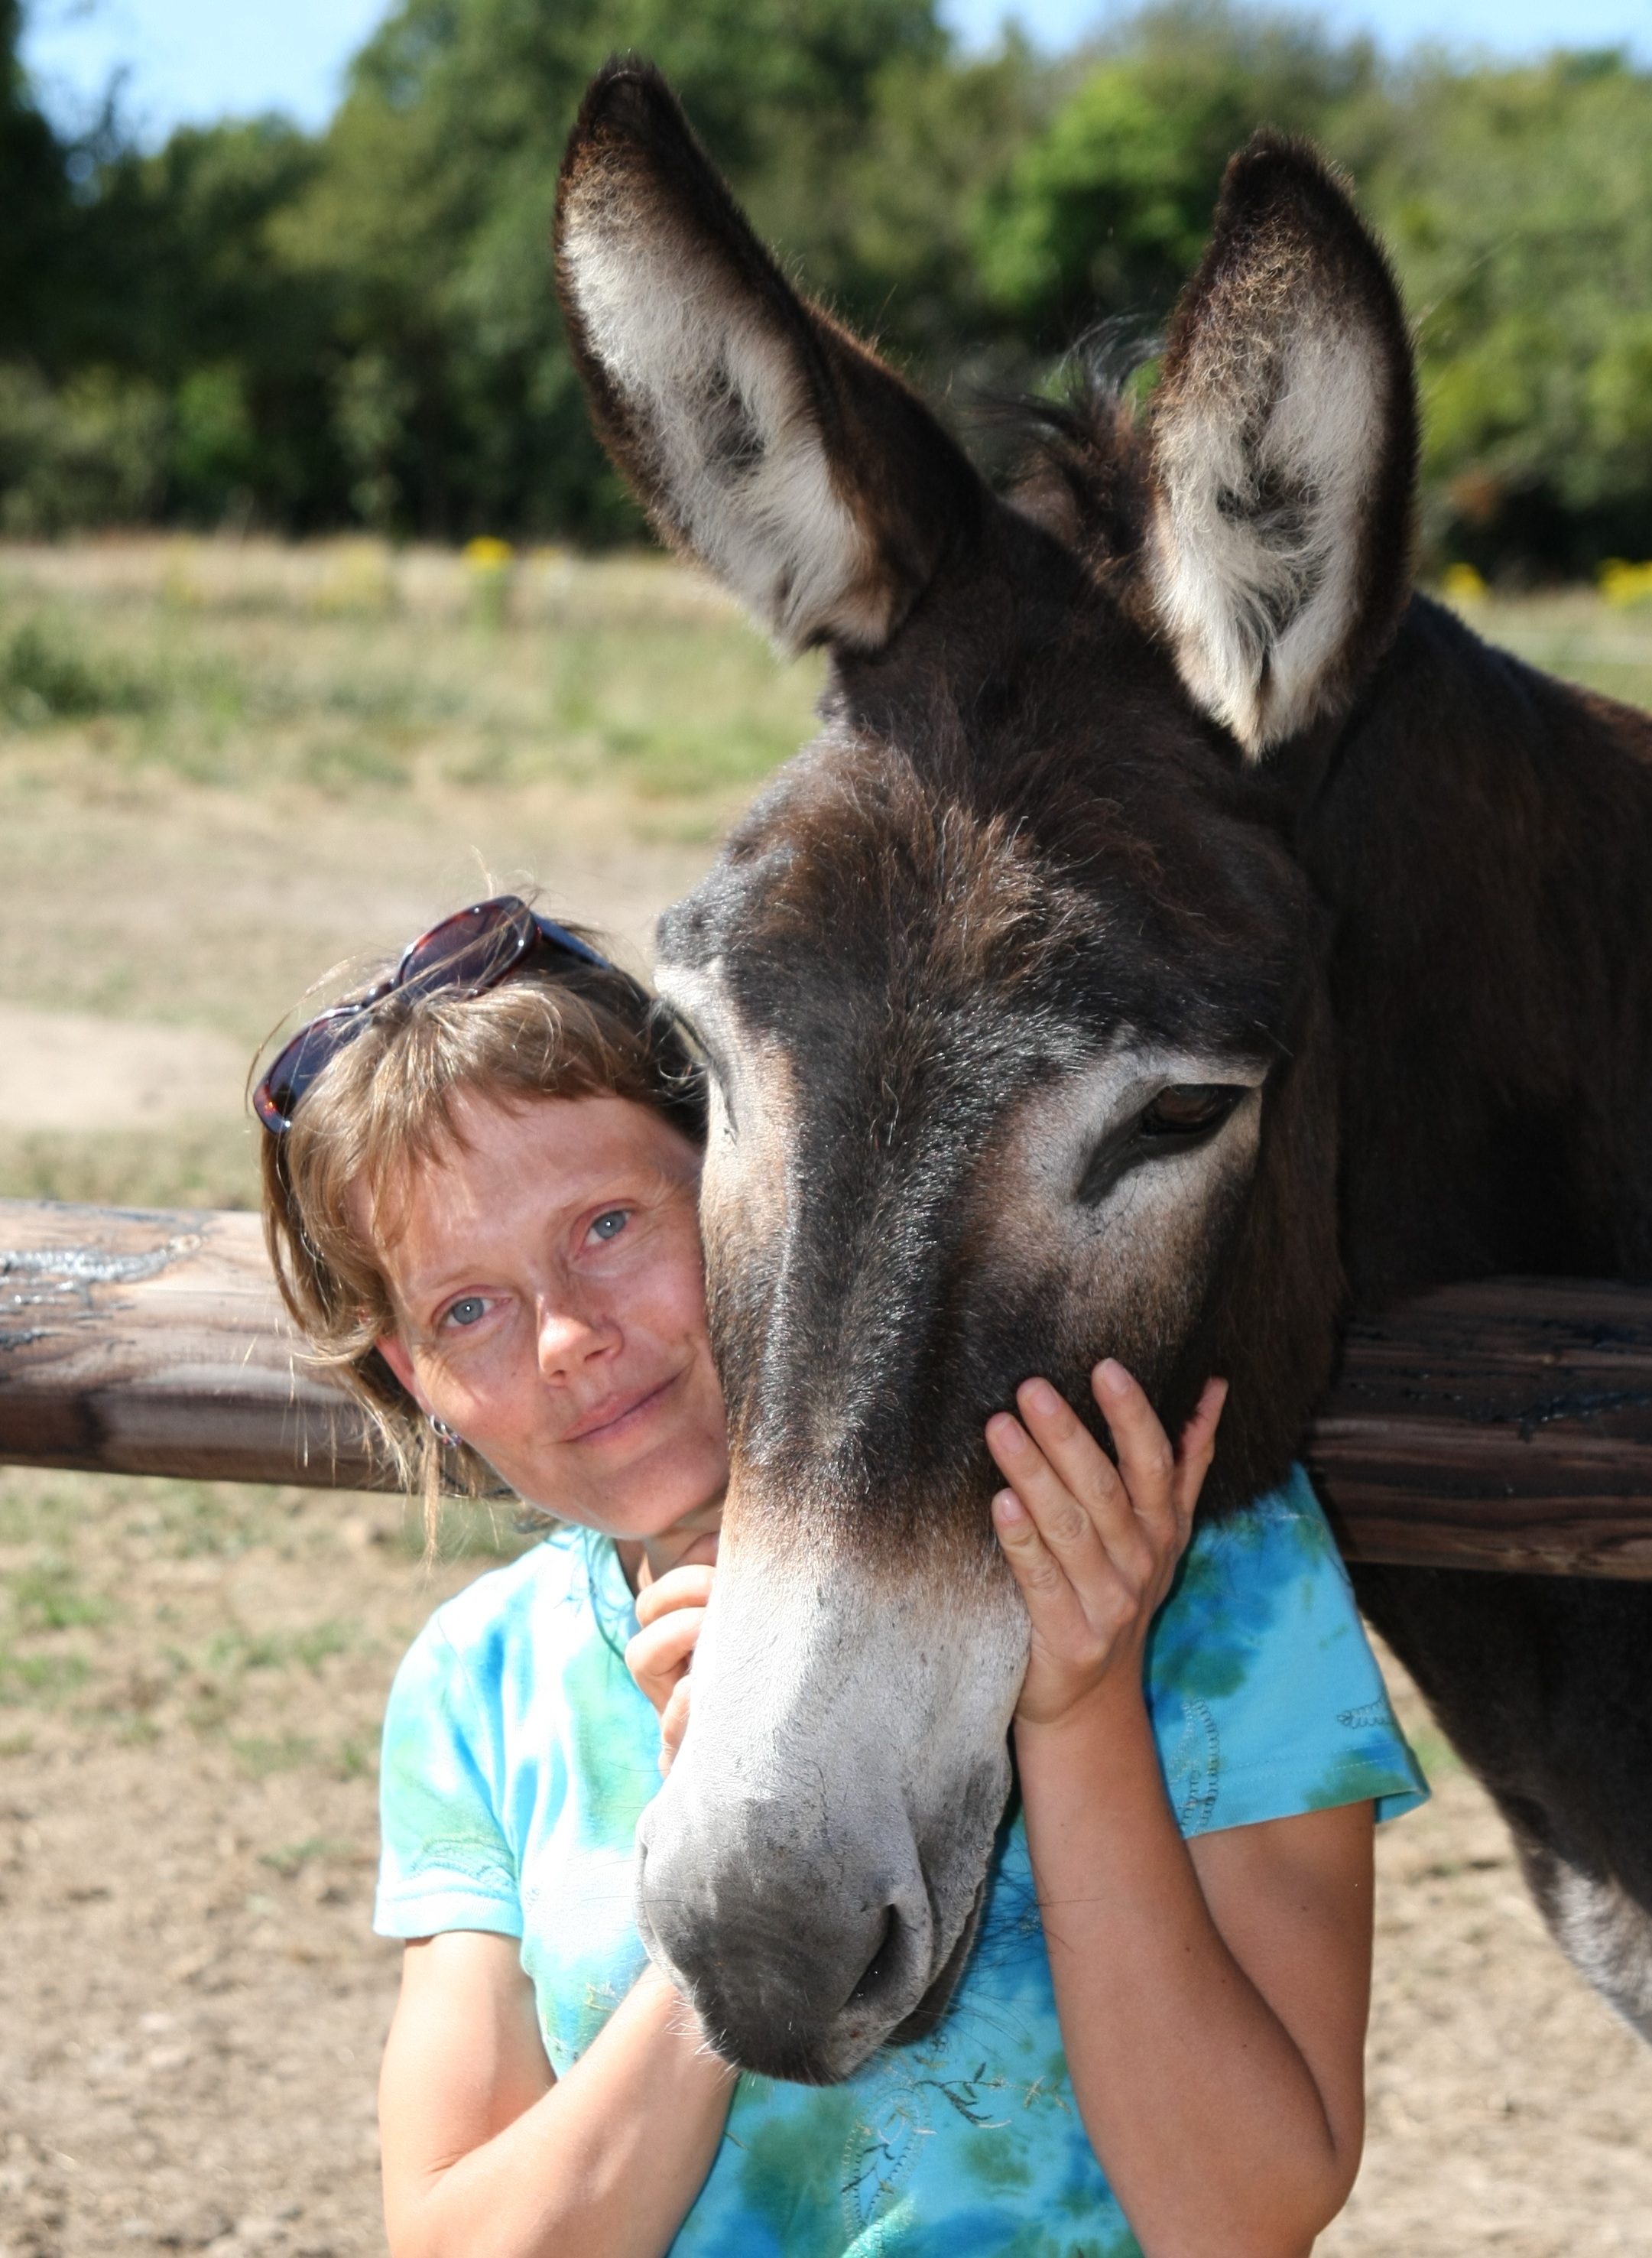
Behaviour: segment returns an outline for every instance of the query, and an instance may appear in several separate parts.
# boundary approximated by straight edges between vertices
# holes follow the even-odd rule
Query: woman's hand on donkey
[[[689,1668],[712,1588],[714,1568],[703,1564],[676,1567],[639,1590],[635,1607],[642,1628],[627,1644],[625,1659],[632,1674],[661,1717],[661,1772],[669,1772],[686,1728],[690,1694]]]
[[[1018,1417],[1002,1412],[988,1422],[985,1439],[1009,1486],[992,1500],[994,1527],[1032,1617],[1031,1658],[1016,1711],[1017,1727],[1060,1724],[1117,1686],[1139,1686],[1145,1631],[1166,1595],[1187,1542],[1227,1392],[1225,1381],[1209,1380],[1174,1451],[1143,1389],[1121,1365],[1109,1359],[1095,1367],[1091,1385],[1118,1452],[1117,1468],[1068,1404],[1046,1380],[1032,1378],[1017,1391]]]

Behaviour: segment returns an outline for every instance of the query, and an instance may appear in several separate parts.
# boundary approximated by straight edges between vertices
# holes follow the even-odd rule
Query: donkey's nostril
[[[865,2006],[876,2000],[881,1992],[886,1990],[898,1972],[900,1919],[897,1908],[891,1906],[886,1910],[877,1944],[870,1959],[849,1996],[848,2006]]]

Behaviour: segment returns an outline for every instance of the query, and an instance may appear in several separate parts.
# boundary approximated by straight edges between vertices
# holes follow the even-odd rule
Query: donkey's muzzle
[[[832,2083],[850,2075],[877,2047],[931,2029],[963,1964],[1010,1778],[1006,1729],[1026,1662],[1027,1617],[1006,1572],[959,1578],[947,1589],[924,1565],[763,1561],[739,1551],[722,1559],[693,1662],[689,1728],[670,1775],[638,1828],[637,1919],[648,1949],[696,2008],[713,2045],[740,2067],[794,2082]]]
[[[925,2004],[935,1972],[933,1922],[917,1850],[908,1833],[904,1859],[886,1835],[855,1882],[847,1845],[828,1857],[836,1886],[824,1888],[817,1859],[761,1839],[767,1830],[755,1814],[736,1857],[698,1830],[663,1830],[656,1842],[646,1819],[639,1836],[638,1915],[649,1949],[688,1996],[716,2050],[745,2070],[803,2084],[831,2084],[847,2076]]]

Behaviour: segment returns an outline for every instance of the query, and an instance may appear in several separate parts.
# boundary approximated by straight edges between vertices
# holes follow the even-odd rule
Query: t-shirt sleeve
[[[459,1929],[477,1929],[520,1937],[523,1928],[517,1863],[500,1819],[494,1780],[500,1768],[494,1739],[462,1658],[443,1630],[440,1614],[423,1630],[396,1673],[386,1715],[380,1779],[381,1857],[374,1917],[375,1932],[392,1937],[419,1937]]]
[[[1397,1722],[1334,1540],[1305,1474],[1298,1468],[1282,1488],[1229,1520],[1200,1530],[1149,1640],[1147,1687],[1168,1791],[1182,1832],[1189,1836],[1370,1800],[1379,1821],[1394,1817],[1427,1799],[1427,1783]]]

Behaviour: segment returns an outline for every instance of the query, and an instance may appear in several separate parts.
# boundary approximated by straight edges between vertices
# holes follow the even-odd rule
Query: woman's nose
[[[540,1370],[548,1378],[587,1368],[592,1360],[613,1353],[620,1344],[620,1328],[600,1312],[542,1305],[539,1313],[537,1348]]]

